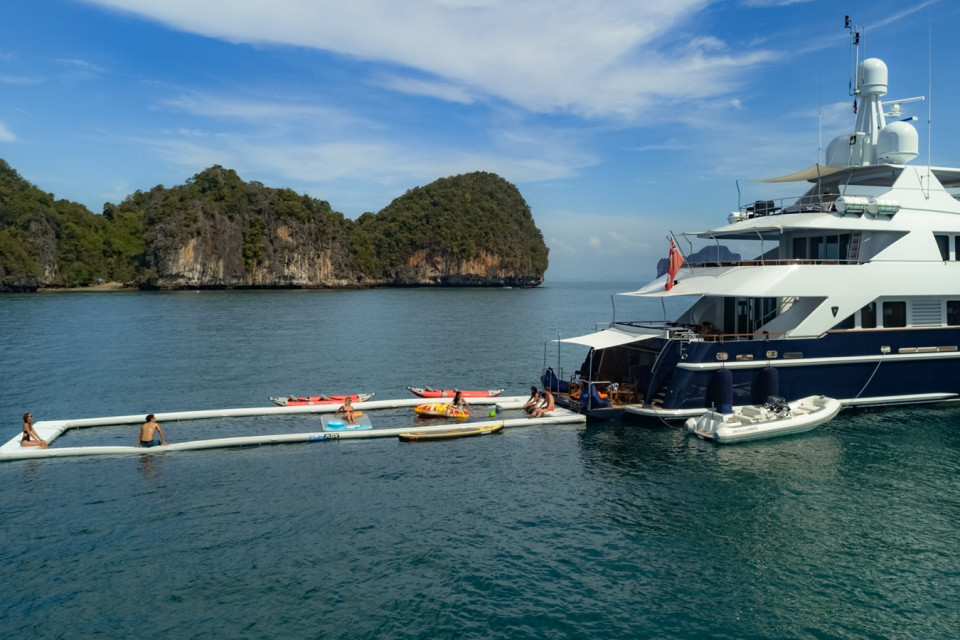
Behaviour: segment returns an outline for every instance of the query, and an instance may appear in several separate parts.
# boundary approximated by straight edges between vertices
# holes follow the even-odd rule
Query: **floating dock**
[[[35,447],[20,447],[20,433],[0,447],[0,461],[100,455],[150,455],[175,451],[356,439],[394,437],[414,430],[421,433],[450,431],[450,423],[433,425],[374,428],[365,430],[323,430],[303,433],[242,436],[178,442],[167,445],[146,448],[133,446],[84,446],[55,448],[52,443],[69,429],[122,425],[138,425],[144,422],[144,414],[127,415],[67,420],[40,421],[34,424],[37,434],[51,445],[46,450]],[[286,407],[275,406],[265,407],[235,408],[156,413],[157,420],[163,423],[209,419],[335,412],[339,404]],[[463,427],[488,427],[503,424],[504,429],[540,425],[585,423],[585,416],[557,407],[548,417],[538,418],[524,417],[460,423]],[[376,400],[354,403],[354,407],[365,412],[415,406],[426,402],[423,398]],[[521,409],[526,399],[526,395],[500,398],[470,398],[470,406],[494,406],[499,411]]]

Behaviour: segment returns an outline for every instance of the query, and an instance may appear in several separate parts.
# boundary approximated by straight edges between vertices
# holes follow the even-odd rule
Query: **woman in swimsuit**
[[[541,400],[538,390],[536,386],[531,386],[531,393],[530,397],[523,406],[525,413],[532,414],[533,412],[539,404]]]
[[[455,395],[450,405],[455,408],[467,410],[469,413],[469,405],[463,397],[462,391],[458,389],[459,390],[455,390]]]
[[[350,424],[356,423],[356,412],[352,404],[352,399],[348,396],[344,399],[344,404],[337,409],[334,414],[336,416],[342,415],[345,421]]]
[[[38,436],[33,426],[31,413],[25,413],[23,416],[23,432],[20,445],[23,447],[30,446],[38,446],[43,449],[47,449],[49,444]]]

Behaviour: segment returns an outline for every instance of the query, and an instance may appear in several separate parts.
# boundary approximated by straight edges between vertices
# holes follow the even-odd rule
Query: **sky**
[[[903,105],[907,115],[916,115],[922,163],[955,165],[948,151],[960,147],[960,127],[948,114],[960,111],[960,85],[951,66],[960,58],[960,3],[949,0],[451,0],[35,0],[6,3],[0,23],[0,155],[29,182],[59,198],[80,202],[96,213],[139,190],[179,185],[215,163],[234,170],[244,179],[321,198],[349,218],[378,211],[405,192],[440,178],[476,171],[494,172],[519,187],[551,252],[546,280],[609,280],[642,285],[655,276],[656,262],[667,255],[669,234],[720,227],[732,210],[755,199],[800,195],[802,185],[767,186],[755,180],[795,172],[818,161],[831,138],[852,132],[851,49],[844,14],[863,32],[859,58],[880,57],[889,65],[889,99],[928,95],[929,101]]]

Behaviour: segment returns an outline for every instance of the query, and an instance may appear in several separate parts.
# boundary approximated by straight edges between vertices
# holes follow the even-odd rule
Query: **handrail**
[[[862,260],[852,259],[777,259],[775,260],[765,259],[733,261],[725,261],[685,262],[684,267],[694,268],[727,267],[774,266],[807,265],[861,265],[866,263]]]

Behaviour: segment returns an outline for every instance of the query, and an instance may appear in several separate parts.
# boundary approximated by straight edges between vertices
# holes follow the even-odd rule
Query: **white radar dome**
[[[918,156],[918,133],[912,125],[906,122],[898,121],[886,125],[879,134],[877,145],[877,157],[879,161],[890,164],[905,164]]]
[[[850,143],[850,135],[843,135],[835,138],[829,143],[826,152],[825,161],[828,166],[849,166],[853,164],[853,156],[854,148]]]
[[[869,94],[886,95],[888,86],[888,72],[886,64],[882,60],[875,58],[870,58],[863,61],[858,68],[858,87],[862,93]]]

